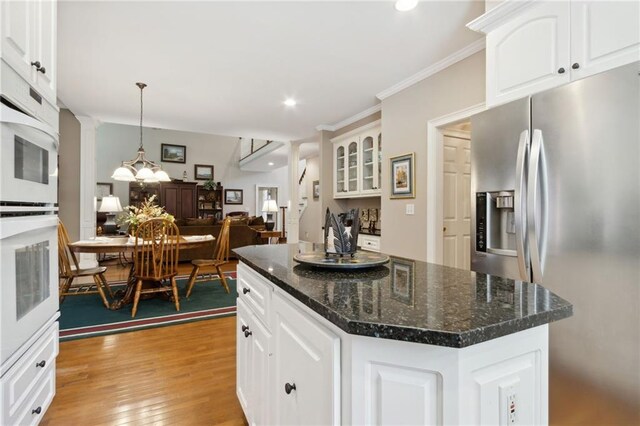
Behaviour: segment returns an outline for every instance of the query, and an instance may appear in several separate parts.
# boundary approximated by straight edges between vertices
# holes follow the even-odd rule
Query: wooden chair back
[[[223,224],[219,234],[216,249],[214,255],[214,260],[221,262],[228,262],[230,252],[229,237],[230,231],[231,217],[226,217],[223,222]]]
[[[134,268],[134,274],[136,278],[146,280],[153,280],[157,281],[177,275],[179,252],[179,241],[180,235],[177,226],[172,222],[165,219],[158,218],[148,220],[139,225],[136,232],[135,245]]]
[[[74,253],[69,250],[69,237],[66,228],[60,219],[58,222],[58,252],[59,274],[60,277],[68,277],[72,275],[72,270],[79,270],[77,258]]]

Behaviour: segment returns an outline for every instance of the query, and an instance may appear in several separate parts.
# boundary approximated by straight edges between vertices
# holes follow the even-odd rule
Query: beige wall
[[[425,261],[427,256],[426,247],[427,225],[426,209],[427,205],[426,179],[427,173],[427,122],[433,119],[484,102],[485,98],[485,54],[484,50],[382,101],[383,165],[381,210],[384,218],[383,231],[381,238],[381,250],[386,253]],[[416,199],[390,200],[389,175],[389,157],[403,154],[415,151],[416,169]],[[405,209],[408,203],[415,204],[415,215],[405,215]]]
[[[59,216],[67,228],[71,241],[77,241],[80,237],[80,144],[81,139],[80,132],[80,123],[72,113],[66,109],[61,109],[59,117],[60,123],[59,131],[60,135],[59,162],[58,166]]]
[[[299,236],[300,240],[312,242],[322,242],[323,237],[321,228],[323,223],[324,217],[322,213],[320,198],[315,201],[313,197],[313,181],[320,180],[320,158],[317,156],[306,159],[306,172],[304,182],[306,187],[307,201],[307,207],[300,219],[299,224]]]

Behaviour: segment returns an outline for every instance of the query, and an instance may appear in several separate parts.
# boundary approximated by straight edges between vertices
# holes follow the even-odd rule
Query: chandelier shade
[[[112,175],[112,179],[119,181],[125,181],[129,182],[138,181],[147,183],[164,182],[172,181],[167,173],[161,169],[160,165],[146,158],[143,146],[143,90],[147,85],[144,83],[136,83],[140,90],[140,142],[136,158],[129,161],[123,161],[120,167],[117,168]]]

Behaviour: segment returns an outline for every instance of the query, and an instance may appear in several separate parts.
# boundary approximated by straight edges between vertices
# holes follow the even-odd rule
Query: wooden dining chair
[[[150,219],[139,225],[136,232],[134,256],[134,275],[136,282],[132,313],[132,318],[136,316],[140,295],[164,292],[171,292],[173,296],[176,310],[180,311],[179,297],[175,278],[178,272],[179,242],[180,235],[177,226],[171,221],[164,219]],[[159,285],[143,289],[143,284],[146,280],[158,283]],[[170,280],[170,286],[163,285],[165,280]]]
[[[105,307],[109,308],[109,303],[104,293],[108,293],[111,298],[113,298],[112,292],[104,276],[107,267],[99,267],[83,269],[79,268],[77,259],[75,255],[69,248],[69,238],[67,230],[62,221],[58,221],[58,258],[60,283],[59,288],[59,303],[62,304],[66,296],[86,295],[93,294],[99,294]],[[82,277],[89,277],[90,275],[93,279],[93,283],[78,283],[74,284],[74,279]]]
[[[228,216],[225,219],[219,234],[217,245],[212,259],[197,259],[192,261],[193,268],[188,281],[186,293],[186,297],[189,297],[196,282],[207,281],[211,279],[211,272],[200,274],[200,269],[206,267],[214,267],[220,278],[222,285],[227,293],[231,293],[229,287],[221,267],[229,262],[229,241],[230,225],[232,218]]]

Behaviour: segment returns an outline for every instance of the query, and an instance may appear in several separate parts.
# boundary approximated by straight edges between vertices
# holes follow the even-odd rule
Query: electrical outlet
[[[519,410],[518,394],[519,386],[519,380],[516,380],[499,386],[500,404],[500,425],[514,425],[518,424]]]
[[[414,204],[407,204],[406,207],[406,215],[414,215],[415,208]]]

